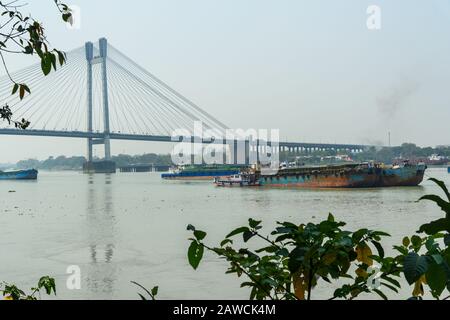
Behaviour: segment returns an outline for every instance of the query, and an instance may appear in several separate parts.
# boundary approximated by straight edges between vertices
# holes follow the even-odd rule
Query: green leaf
[[[410,240],[407,236],[403,238],[402,243],[404,247],[408,247],[410,244]]]
[[[190,231],[195,231],[196,230],[194,226],[190,224],[187,226],[187,230]]]
[[[418,232],[425,233],[429,235],[433,235],[440,232],[445,231],[450,232],[450,219],[446,218],[442,218],[437,220],[436,220],[429,223],[421,226]]]
[[[398,246],[394,246],[394,250],[395,249],[401,253],[403,255],[407,255],[408,253],[408,249],[407,249],[403,247]]]
[[[296,229],[294,229],[290,227],[277,227],[276,230],[271,233],[273,235],[280,234],[284,234],[284,233],[288,234],[292,232],[292,231]]]
[[[411,242],[413,246],[413,247],[417,248],[421,246],[422,242],[422,240],[419,236],[415,235],[414,234],[411,238]]]
[[[248,287],[255,287],[256,285],[255,283],[251,282],[243,282],[240,286],[241,288]]]
[[[45,277],[41,277],[38,283],[38,287],[39,289],[44,288],[48,296],[49,295],[52,293],[52,290],[56,296],[56,286],[55,281],[54,279],[49,277],[50,276],[43,276]]]
[[[254,220],[250,218],[249,221],[249,226],[254,229],[261,224],[262,221],[260,221]]]
[[[64,22],[70,22],[72,15],[71,13],[64,13],[63,15],[62,13],[62,18]]]
[[[192,241],[190,246],[188,250],[188,260],[190,264],[193,268],[195,270],[197,269],[202,258],[203,257],[204,249],[203,245],[198,244],[196,241]]]
[[[49,54],[49,59],[55,71],[57,70],[56,62],[56,58],[54,54]]]
[[[360,229],[353,233],[352,238],[355,243],[359,243],[361,241],[362,237],[368,233],[368,229]]]
[[[392,236],[388,233],[381,231],[373,231],[371,234],[375,236],[375,235],[378,236],[384,236],[388,237]]]
[[[12,95],[16,94],[16,92],[17,92],[19,88],[19,84],[17,83],[15,83],[12,91]]]
[[[230,239],[224,239],[220,244],[221,248],[222,247],[229,243],[231,244],[234,242]]]
[[[445,184],[443,181],[434,178],[430,178],[427,180],[435,182],[444,192],[446,195],[449,201],[450,201],[450,193]]]
[[[446,234],[444,237],[444,243],[446,246],[450,246],[450,234]]]
[[[26,45],[28,46],[25,46],[23,53],[26,54],[32,54],[33,52],[33,47],[30,45]]]
[[[425,195],[419,199],[419,201],[423,200],[427,200],[435,202],[445,213],[446,211],[447,217],[448,217],[450,213],[450,203],[444,200],[439,196],[435,195]]]
[[[160,287],[156,286],[152,288],[151,292],[153,296],[153,297],[157,295],[158,294],[158,290],[159,288]]]
[[[396,280],[390,277],[385,274],[384,273],[381,277],[382,279],[391,283],[395,286],[399,288],[401,288],[401,287],[400,283]]]
[[[299,247],[297,247],[293,249],[289,255],[288,267],[290,272],[293,274],[293,273],[297,272],[300,267],[301,267],[305,257],[305,255],[307,251],[305,248]]]
[[[437,264],[439,265],[443,263],[444,262],[444,258],[439,254],[434,254],[431,256],[436,263]]]
[[[430,264],[430,265],[426,274],[426,277],[427,283],[431,290],[434,297],[438,297],[441,295],[445,288],[448,280],[446,272],[443,267],[437,264],[434,263]]]
[[[277,251],[276,250],[276,255],[286,257],[288,257],[289,253],[289,251],[285,248],[283,248],[281,249]]]
[[[252,237],[256,235],[254,232],[247,230],[249,231],[245,231],[243,234],[243,238],[244,242],[248,242]]]
[[[391,285],[384,282],[381,282],[381,286],[382,285],[397,293],[398,293],[398,289]]]
[[[271,246],[264,247],[259,249],[255,250],[256,253],[266,252],[269,253],[274,253],[278,251],[278,247],[276,246],[271,245]]]
[[[138,294],[141,299],[141,300],[146,301],[147,301],[147,297],[146,299],[142,294],[138,293]]]
[[[439,244],[436,243],[434,238],[432,237],[430,237],[426,239],[425,246],[428,251],[432,251],[439,247]]]
[[[382,258],[384,258],[385,253],[383,248],[379,242],[375,241],[371,241],[372,243],[376,248],[378,252],[378,255]]]
[[[195,238],[199,241],[203,240],[206,237],[207,233],[203,231],[199,230],[195,230],[194,233]]]
[[[248,227],[241,227],[239,228],[238,228],[233,231],[226,236],[226,238],[229,238],[238,234],[243,233],[250,230],[249,229]]]
[[[25,95],[25,89],[22,84],[21,86],[20,84],[19,89],[19,96],[21,101],[24,97]]]
[[[416,252],[411,252],[404,258],[404,271],[405,277],[407,281],[410,285],[414,284],[418,280],[419,280],[421,276],[427,272],[428,268],[428,262],[426,256],[419,256]]]
[[[64,53],[60,51],[56,51],[58,55],[59,64],[62,66],[65,63],[66,59],[65,55]]]
[[[387,296],[381,291],[377,289],[373,289],[373,291],[379,295],[383,300],[388,300]]]
[[[41,67],[42,71],[46,77],[51,71],[52,65],[51,59],[45,53],[41,59]]]

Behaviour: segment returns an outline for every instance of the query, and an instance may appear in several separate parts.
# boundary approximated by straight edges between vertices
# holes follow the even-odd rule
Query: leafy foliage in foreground
[[[19,95],[20,100],[24,99],[25,95],[32,93],[27,84],[18,82],[10,73],[6,61],[5,56],[10,54],[33,55],[37,56],[40,60],[42,73],[46,76],[54,69],[56,71],[58,64],[62,66],[66,61],[66,57],[65,53],[57,49],[51,49],[49,41],[48,42],[43,24],[28,15],[24,14],[24,5],[15,1],[6,2],[0,1],[0,60],[8,77],[12,83],[12,95]],[[0,107],[0,119],[13,124],[16,128],[25,129],[31,124],[25,119],[17,120],[13,120],[13,114],[8,104]],[[57,8],[61,15],[63,21],[71,23],[73,18],[70,8],[59,0],[53,0]]]
[[[450,194],[444,182],[431,178],[430,180],[437,184],[442,190],[446,196],[446,200],[437,195],[425,195],[418,201],[427,200],[436,203],[442,210],[445,214],[445,217],[422,225],[415,236],[409,237],[405,237],[402,242],[402,246],[395,247],[403,257],[403,270],[405,278],[410,285],[414,285],[413,296],[417,299],[424,295],[424,286],[428,286],[431,293],[434,298],[439,299],[445,290],[450,291],[450,206]]]
[[[26,293],[15,285],[4,283],[0,284],[0,292],[5,300],[37,300],[39,295],[43,289],[47,295],[51,295],[53,291],[56,296],[56,286],[55,281],[53,278],[46,276],[40,278],[36,287],[32,288],[30,293]]]
[[[144,295],[140,293],[138,293],[138,294],[142,301],[143,300],[156,300],[156,296],[157,296],[159,288],[158,286],[153,287],[151,290],[146,289],[145,287],[138,283],[134,281],[131,281],[131,283],[137,286],[143,290],[147,296],[147,297]]]
[[[353,231],[344,230],[345,223],[336,221],[331,213],[327,219],[317,224],[311,223],[298,225],[288,222],[277,222],[278,226],[267,236],[261,234],[261,221],[249,219],[248,226],[239,227],[227,235],[218,247],[208,247],[203,241],[206,236],[205,232],[196,229],[192,225],[188,226],[188,230],[192,231],[194,236],[188,251],[188,258],[192,267],[196,270],[203,256],[203,247],[229,262],[227,273],[232,273],[240,277],[245,274],[248,279],[242,283],[240,287],[251,287],[250,299],[290,299],[309,300],[312,296],[312,290],[321,280],[330,283],[343,278],[353,280],[353,282],[335,291],[333,298],[342,297],[354,298],[364,292],[374,292],[385,297],[380,288],[371,288],[368,279],[372,274],[370,268],[375,260],[384,262],[384,251],[380,243],[381,238],[389,235],[383,232],[364,229]],[[381,276],[394,284],[381,283],[388,289],[395,290],[398,283],[391,277],[399,274],[400,270],[387,268]],[[238,235],[242,236],[244,243],[249,243],[251,239],[260,239],[253,249],[245,248],[234,249],[233,244],[233,238]],[[373,250],[377,250],[377,254],[373,254]]]
[[[386,232],[363,229],[355,231],[344,230],[345,222],[336,222],[331,213],[326,220],[319,223],[296,224],[289,222],[278,222],[276,228],[267,237],[261,233],[262,226],[260,221],[249,219],[248,226],[239,227],[228,234],[218,247],[210,247],[203,242],[207,234],[191,225],[186,228],[193,233],[188,251],[188,261],[194,269],[198,268],[203,257],[205,249],[215,254],[229,263],[227,273],[235,274],[239,277],[245,275],[247,279],[240,286],[250,288],[250,299],[296,299],[300,300],[311,299],[313,290],[321,280],[330,284],[340,279],[348,279],[348,283],[336,290],[330,299],[342,298],[347,299],[354,299],[362,293],[376,293],[384,299],[388,299],[382,289],[388,289],[397,293],[401,286],[399,280],[402,275],[410,285],[414,285],[411,299],[420,299],[424,294],[424,286],[428,286],[433,298],[440,299],[445,289],[450,292],[450,193],[443,182],[435,179],[429,179],[438,185],[446,195],[447,201],[437,195],[426,195],[419,200],[427,200],[435,202],[445,213],[444,218],[422,225],[415,235],[403,239],[402,244],[394,247],[400,254],[395,257],[385,257],[385,251],[381,243],[381,237],[390,236]],[[251,239],[258,239],[253,248],[235,248],[233,239],[240,234],[244,243],[249,243]],[[378,268],[372,267],[376,261]]]

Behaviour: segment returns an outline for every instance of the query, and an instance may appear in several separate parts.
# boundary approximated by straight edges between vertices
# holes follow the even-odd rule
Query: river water
[[[24,288],[33,287],[41,275],[55,276],[57,283],[57,299],[137,299],[138,288],[129,282],[134,280],[148,287],[159,285],[159,299],[248,299],[249,290],[238,288],[241,280],[232,275],[224,275],[227,264],[208,253],[197,272],[188,265],[186,254],[188,245],[186,226],[190,224],[208,232],[207,243],[216,244],[231,230],[246,223],[249,217],[264,220],[264,231],[270,232],[276,221],[290,221],[298,223],[325,219],[330,211],[340,220],[346,221],[349,229],[363,227],[386,231],[393,236],[383,242],[387,248],[399,243],[404,235],[412,235],[418,226],[443,215],[436,206],[430,203],[415,201],[425,194],[440,192],[432,182],[424,181],[420,187],[352,190],[328,190],[217,188],[208,182],[192,182],[162,181],[157,173],[118,173],[114,175],[86,175],[76,172],[41,172],[37,182],[0,181],[0,280],[15,283]],[[81,273],[81,289],[69,290],[66,285],[68,266],[79,266]],[[450,176],[444,168],[431,168],[426,174],[443,180],[450,184]],[[323,299],[330,297],[333,288],[322,286],[315,291],[316,298]],[[407,288],[401,294],[408,295],[411,290]]]

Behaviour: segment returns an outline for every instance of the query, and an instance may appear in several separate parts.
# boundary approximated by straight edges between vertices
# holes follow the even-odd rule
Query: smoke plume
[[[419,86],[418,82],[410,81],[404,81],[396,86],[391,88],[384,96],[380,96],[376,99],[376,103],[378,107],[379,112],[385,117],[389,119],[397,115],[402,108],[406,106],[407,100],[418,90]]]

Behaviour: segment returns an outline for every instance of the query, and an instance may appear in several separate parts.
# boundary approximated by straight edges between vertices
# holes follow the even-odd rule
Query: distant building
[[[328,161],[336,162],[334,161],[341,162],[353,162],[353,159],[348,155],[337,155],[335,156],[329,156],[321,157],[321,161]]]

